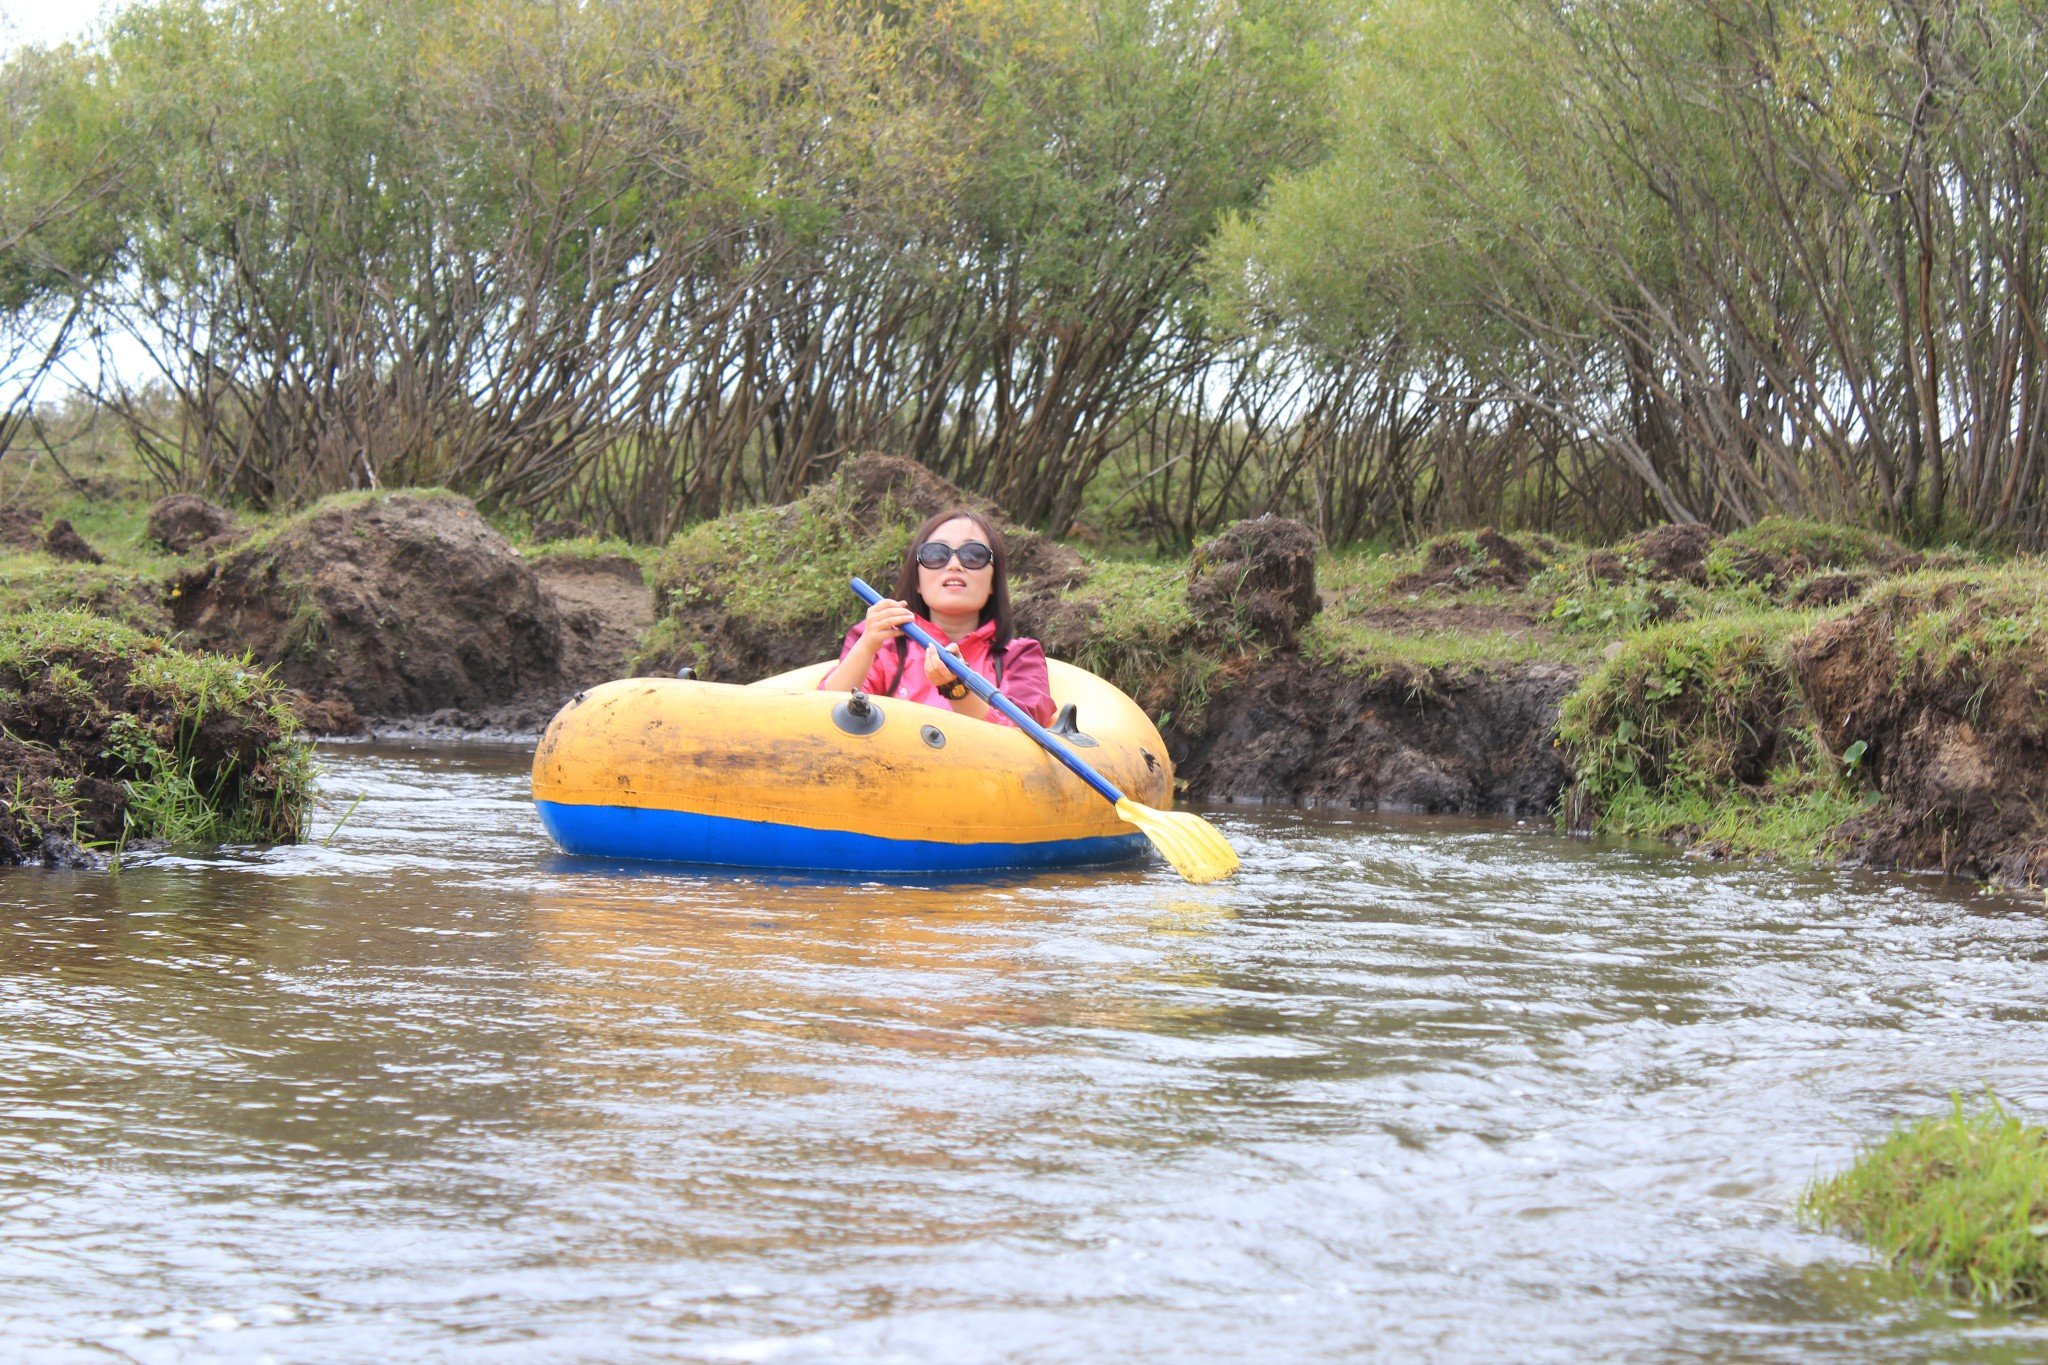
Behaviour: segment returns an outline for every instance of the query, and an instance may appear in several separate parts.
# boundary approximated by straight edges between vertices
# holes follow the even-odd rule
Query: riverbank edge
[[[312,798],[312,759],[281,687],[246,659],[183,651],[159,636],[79,612],[34,610],[0,617],[0,865],[88,868],[145,844],[292,843],[305,834]]]
[[[2042,587],[2037,563],[1915,553],[1870,532],[1779,521],[1724,537],[1698,526],[1668,526],[1616,546],[1590,548],[1487,530],[1442,537],[1403,553],[1328,555],[1301,524],[1270,517],[1235,525],[1179,561],[1127,562],[1031,532],[907,460],[863,455],[795,502],[692,526],[657,552],[602,545],[513,545],[464,499],[435,490],[345,495],[189,556],[152,589],[127,583],[123,602],[154,595],[178,621],[203,623],[180,641],[228,646],[267,603],[255,664],[288,672],[315,730],[417,740],[528,740],[572,691],[621,668],[571,675],[561,662],[563,618],[531,569],[548,558],[652,583],[653,613],[623,671],[743,682],[824,656],[856,613],[846,578],[892,579],[903,527],[925,512],[966,504],[987,512],[1012,539],[1019,627],[1062,657],[1114,680],[1158,718],[1179,770],[1181,798],[1198,802],[1554,818],[1566,830],[1668,838],[1705,855],[1851,862],[1948,872],[2030,890],[2048,841],[2009,814],[2033,795],[2010,759],[2036,753],[2044,725],[2024,702],[2048,632],[2012,607]],[[510,590],[518,628],[495,649],[486,696],[452,669],[481,622],[501,628]],[[427,637],[444,643],[431,688],[407,671],[406,644]],[[382,691],[350,702],[368,672]],[[1935,645],[1960,627],[1964,646]]]

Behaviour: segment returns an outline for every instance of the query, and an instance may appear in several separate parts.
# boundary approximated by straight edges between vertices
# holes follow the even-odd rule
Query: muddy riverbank
[[[155,578],[118,564],[54,566],[49,529],[18,518],[0,576],[17,600],[41,591],[132,617],[156,613],[184,650],[249,658],[283,685],[300,723],[316,735],[531,736],[576,689],[634,672],[742,682],[828,655],[857,611],[846,578],[889,581],[915,519],[956,503],[982,507],[1012,538],[1016,620],[1053,653],[1113,679],[1161,721],[1187,801],[1556,818],[1571,828],[1668,837],[1706,854],[1861,860],[2031,886],[2046,864],[2048,637],[2036,608],[2048,579],[2035,561],[1981,562],[1955,552],[1929,556],[1869,533],[1776,520],[1724,538],[1701,526],[1669,526],[1596,549],[1490,530],[1442,537],[1405,553],[1328,554],[1302,525],[1271,517],[1235,525],[1179,562],[1108,559],[1029,531],[906,460],[865,455],[796,501],[693,526],[657,553],[615,545],[513,539],[464,499],[433,490],[349,494],[256,526],[195,499],[165,500],[147,532],[167,559]]]

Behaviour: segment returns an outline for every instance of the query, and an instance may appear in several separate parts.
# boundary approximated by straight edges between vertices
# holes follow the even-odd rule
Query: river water
[[[1802,1184],[1874,1134],[1987,1085],[2035,1116],[2048,1111],[2048,933],[2032,909],[1935,880],[1693,864],[1659,849],[1572,844],[1533,824],[1217,812],[1246,866],[1230,883],[1192,888],[1157,868],[928,887],[615,868],[554,858],[526,800],[526,754],[516,749],[329,747],[316,841],[366,792],[330,842],[239,856],[160,860],[109,874],[0,871],[0,1357],[24,1361],[1860,1361],[2048,1359],[2048,1323],[1928,1300],[1788,1212]]]

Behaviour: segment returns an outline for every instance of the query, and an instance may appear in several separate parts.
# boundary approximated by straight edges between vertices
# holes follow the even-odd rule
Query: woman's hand
[[[855,646],[872,662],[884,646],[896,640],[901,634],[901,627],[914,619],[914,614],[905,602],[892,599],[882,599],[870,606],[864,618],[865,628]]]
[[[905,602],[882,598],[869,608],[864,618],[864,629],[844,656],[819,683],[819,690],[851,691],[864,686],[883,647],[902,636],[901,628],[915,617]]]
[[[992,708],[979,697],[970,692],[956,698],[944,697],[945,703],[955,714],[970,718],[984,718]],[[936,689],[956,681],[956,677],[941,659],[939,651],[926,650],[924,654],[924,666],[927,678]],[[945,651],[960,658],[958,645],[947,645]]]
[[[952,681],[956,677],[940,658],[937,651],[926,650],[923,657],[924,668],[927,678],[935,688]],[[958,658],[960,653],[957,645],[947,645],[945,650]]]

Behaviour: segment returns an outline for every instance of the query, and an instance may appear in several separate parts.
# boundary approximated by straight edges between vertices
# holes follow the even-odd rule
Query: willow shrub
[[[1907,1268],[1927,1280],[1984,1302],[2019,1305],[2040,1303],[2048,1294],[2048,1132],[2007,1111],[1994,1096],[1972,1113],[1957,1095],[1947,1114],[1897,1126],[1885,1140],[1865,1149],[1844,1172],[1813,1182],[1800,1201],[1801,1214],[1812,1223],[1861,1239],[1888,1264]]]

